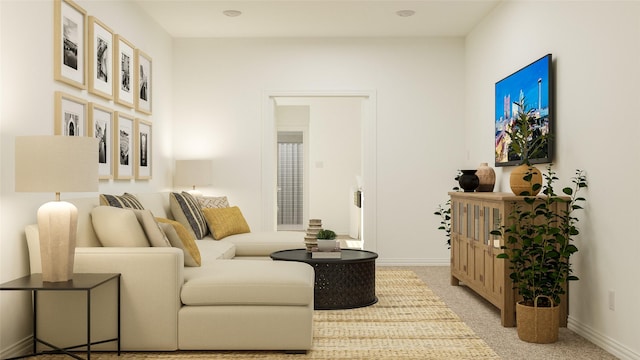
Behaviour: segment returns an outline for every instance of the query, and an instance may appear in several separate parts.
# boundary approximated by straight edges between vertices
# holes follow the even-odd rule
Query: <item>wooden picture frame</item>
[[[89,48],[88,80],[89,85],[88,90],[89,92],[109,100],[113,100],[113,57],[112,53],[113,49],[113,33],[110,28],[93,16],[89,16],[89,34],[88,38]]]
[[[152,123],[143,119],[135,119],[135,149],[136,153],[135,170],[135,179],[151,179],[152,175],[152,162],[153,158],[152,153]]]
[[[89,103],[89,119],[88,136],[97,138],[99,140],[98,145],[98,167],[99,179],[113,179],[113,156],[114,152],[112,148],[114,145],[114,112],[110,109],[93,103]]]
[[[131,108],[135,108],[135,81],[134,79],[135,75],[134,66],[135,48],[131,43],[121,36],[116,33],[114,41],[114,56],[113,60],[114,66],[114,80],[113,85],[114,101],[119,104]]]
[[[54,135],[75,136],[87,136],[87,125],[88,121],[87,110],[87,101],[83,99],[70,95],[60,91],[56,91],[55,96]]]
[[[139,49],[135,49],[135,69],[136,89],[137,93],[135,96],[135,107],[137,111],[148,115],[152,114],[152,58]]]
[[[115,128],[113,152],[114,166],[114,178],[119,180],[134,179],[134,145],[133,141],[134,133],[134,118],[129,115],[116,111],[114,112]]]
[[[81,89],[86,89],[86,58],[87,18],[85,10],[71,0],[54,0],[54,29],[53,33],[54,37],[54,79]]]

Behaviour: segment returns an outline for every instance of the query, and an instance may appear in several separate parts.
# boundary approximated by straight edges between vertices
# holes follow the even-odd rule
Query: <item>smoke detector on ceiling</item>
[[[416,11],[407,9],[408,10],[400,10],[396,12],[397,15],[401,17],[409,17],[414,15]]]
[[[237,10],[225,10],[224,9],[223,14],[229,17],[236,17],[241,15],[242,13],[241,11]]]

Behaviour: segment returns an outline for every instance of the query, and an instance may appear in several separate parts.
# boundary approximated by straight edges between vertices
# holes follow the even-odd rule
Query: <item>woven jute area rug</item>
[[[166,352],[125,352],[119,357],[113,353],[92,353],[91,359],[224,359],[286,359],[290,360],[321,359],[326,360],[351,359],[499,359],[496,353],[467,326],[445,303],[440,300],[414,272],[403,270],[384,270],[378,269],[376,273],[376,294],[379,300],[377,304],[364,308],[345,310],[330,310],[314,311],[314,340],[312,350],[304,355],[295,355],[269,351],[258,352],[250,351],[188,351]],[[47,355],[39,359],[63,359],[61,355]]]

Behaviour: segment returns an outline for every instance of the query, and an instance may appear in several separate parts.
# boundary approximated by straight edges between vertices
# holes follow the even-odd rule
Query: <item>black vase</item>
[[[472,170],[461,170],[462,174],[458,177],[458,181],[461,188],[466,192],[473,192],[479,185],[479,179],[476,173],[476,169]]]

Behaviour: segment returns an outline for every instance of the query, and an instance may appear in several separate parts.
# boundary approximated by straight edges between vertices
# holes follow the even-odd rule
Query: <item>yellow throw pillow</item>
[[[201,266],[201,256],[194,237],[180,222],[163,218],[156,218],[156,219],[165,233],[171,244],[171,246],[182,249],[184,253],[184,265],[195,267]]]
[[[246,233],[250,233],[250,229],[238,206],[233,207],[221,208],[203,208],[202,210],[206,219],[209,229],[212,234],[214,239],[219,240],[224,238],[230,235]]]

